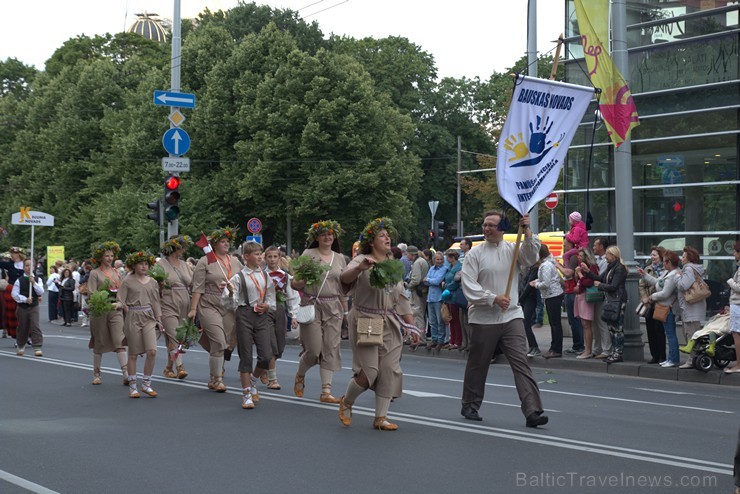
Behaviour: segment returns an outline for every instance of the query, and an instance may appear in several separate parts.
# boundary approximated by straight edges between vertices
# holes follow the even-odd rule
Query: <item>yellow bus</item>
[[[555,257],[562,257],[562,245],[565,232],[559,231],[554,232],[542,232],[537,235],[541,242],[547,245],[551,253]],[[483,235],[472,235],[467,237],[473,241],[473,246],[483,243],[485,241]],[[511,242],[516,242],[517,234],[504,234],[504,240]],[[456,242],[448,248],[459,250],[459,239],[456,238]]]

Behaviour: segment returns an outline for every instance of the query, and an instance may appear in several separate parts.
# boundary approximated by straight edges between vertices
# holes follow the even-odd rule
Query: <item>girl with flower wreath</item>
[[[128,381],[130,398],[139,398],[139,393],[137,387],[136,369],[138,356],[146,354],[144,366],[142,385],[142,392],[152,397],[157,397],[157,392],[151,387],[151,379],[155,364],[157,339],[156,330],[162,327],[159,287],[157,281],[149,276],[149,270],[155,263],[155,259],[150,253],[143,251],[138,251],[129,255],[126,259],[126,267],[132,271],[123,281],[117,294],[117,305],[124,310],[125,317],[124,332],[128,341]]]
[[[322,281],[307,287],[305,281],[293,279],[291,284],[294,289],[302,292],[300,305],[315,305],[315,317],[313,322],[300,324],[300,338],[304,351],[300,359],[294,383],[294,392],[297,397],[303,397],[305,386],[305,373],[317,363],[320,367],[321,388],[320,401],[324,403],[340,403],[331,393],[333,373],[341,369],[341,360],[340,349],[342,320],[347,311],[346,301],[341,294],[340,275],[346,264],[345,258],[340,249],[339,238],[343,232],[339,223],[332,220],[322,220],[311,225],[307,232],[307,247],[302,254],[329,266],[329,271],[322,277]]]
[[[102,315],[90,314],[91,347],[93,351],[93,385],[102,384],[101,371],[102,353],[115,352],[122,372],[124,385],[128,385],[127,361],[124,330],[124,318],[119,306],[117,309]],[[115,241],[108,241],[100,244],[93,249],[92,258],[94,268],[90,273],[87,285],[89,294],[106,287],[114,297],[121,285],[122,278],[119,272],[113,265],[120,252],[120,247]]]
[[[344,293],[353,294],[353,303],[349,338],[353,353],[353,377],[349,383],[345,395],[340,398],[339,419],[346,427],[352,424],[352,407],[359,395],[368,389],[374,390],[376,400],[374,429],[391,431],[399,427],[386,419],[391,400],[401,396],[403,376],[400,362],[404,338],[411,336],[415,345],[419,343],[419,330],[415,327],[410,303],[401,280],[380,290],[370,285],[370,271],[376,263],[392,258],[391,250],[391,237],[398,235],[389,218],[377,218],[366,226],[361,235],[361,254],[353,259],[340,276]],[[358,345],[356,323],[360,318],[383,319],[383,343],[378,346]]]
[[[185,234],[168,239],[162,247],[163,257],[156,263],[163,268],[166,275],[166,282],[160,284],[162,315],[162,322],[164,327],[168,353],[167,363],[163,373],[164,377],[171,378],[184,379],[188,374],[184,369],[182,361],[182,353],[178,353],[173,363],[172,355],[176,352],[178,345],[176,334],[177,328],[187,319],[191,301],[190,292],[193,276],[193,272],[189,265],[182,259],[184,253],[193,243],[190,237]],[[174,364],[177,372],[173,371]]]
[[[221,304],[221,295],[228,281],[243,268],[242,263],[228,252],[236,238],[237,228],[226,227],[215,230],[207,237],[217,261],[209,263],[208,256],[200,257],[193,274],[192,293],[188,318],[193,318],[197,315],[204,334],[199,344],[209,353],[210,378],[207,388],[219,392],[225,392],[227,388],[223,381],[225,354],[230,355],[232,349],[236,346],[235,317],[234,311],[228,310]]]

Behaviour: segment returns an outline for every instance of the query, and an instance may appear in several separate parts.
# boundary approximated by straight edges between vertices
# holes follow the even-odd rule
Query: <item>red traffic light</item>
[[[180,185],[181,179],[178,177],[174,176],[170,176],[166,179],[165,183],[165,187],[169,190],[173,190],[177,189]]]

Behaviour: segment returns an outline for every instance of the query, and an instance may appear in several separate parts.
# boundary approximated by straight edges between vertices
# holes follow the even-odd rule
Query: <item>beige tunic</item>
[[[190,308],[190,301],[191,297],[189,292],[193,277],[192,271],[188,263],[181,260],[178,267],[173,266],[167,258],[163,258],[158,262],[168,275],[168,283],[170,288],[164,287],[161,290],[162,323],[164,327],[166,336],[170,345],[175,343],[176,328],[186,319]]]
[[[139,355],[151,350],[156,350],[156,328],[157,320],[161,318],[161,309],[158,282],[148,277],[146,278],[147,282],[143,283],[137,279],[135,275],[130,274],[123,281],[117,295],[117,301],[127,306],[124,329],[128,342],[128,355]]]
[[[400,282],[391,289],[378,290],[369,285],[369,271],[363,271],[352,285],[344,285],[345,292],[354,296],[351,316],[349,337],[353,353],[353,370],[356,376],[362,371],[367,377],[371,387],[379,397],[392,398],[401,396],[403,376],[400,364],[403,343],[401,323],[390,311],[394,311],[400,316],[413,314],[402,283]],[[356,340],[356,322],[358,318],[384,319],[383,338],[383,346],[358,346]],[[365,256],[359,255],[349,263],[348,269],[360,264]],[[363,308],[375,311],[385,311],[385,315],[364,311]]]
[[[221,303],[222,290],[219,288],[219,284],[229,279],[242,269],[242,264],[232,256],[228,257],[232,265],[223,266],[218,262],[208,264],[207,258],[203,256],[199,261],[193,273],[192,292],[201,294],[198,306],[197,313],[201,326],[210,346],[209,351],[212,356],[218,354],[236,343],[234,327],[235,323],[235,311],[225,309]]]
[[[301,306],[315,304],[315,318],[312,323],[300,325],[300,338],[305,352],[302,358],[311,365],[319,364],[321,368],[333,371],[341,370],[341,355],[340,351],[341,335],[341,328],[344,310],[341,301],[343,297],[341,283],[339,277],[346,265],[344,255],[335,252],[330,270],[326,276],[326,281],[323,285],[319,282],[304,289],[301,298]],[[303,255],[307,255],[322,263],[318,248],[304,250]]]
[[[94,345],[93,350],[95,354],[100,354],[114,351],[125,346],[124,321],[123,313],[120,309],[100,316],[96,316],[90,315],[90,329]],[[91,271],[88,282],[88,289],[89,293],[101,289],[108,280],[109,282],[109,289],[115,293],[119,288],[122,282],[119,272],[116,269],[112,268],[103,272],[100,267]]]

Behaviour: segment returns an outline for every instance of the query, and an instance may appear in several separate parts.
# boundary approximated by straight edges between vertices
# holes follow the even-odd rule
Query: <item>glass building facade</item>
[[[737,157],[740,144],[740,68],[738,52],[740,2],[723,0],[685,0],[679,1],[635,0],[627,2],[627,28],[629,71],[627,77],[640,118],[640,125],[631,133],[634,213],[635,259],[639,262],[648,257],[651,245],[661,245],[680,253],[684,245],[695,246],[702,255],[709,279],[722,284],[734,273],[733,244],[740,236],[740,162]],[[562,219],[571,211],[591,211],[594,219],[590,236],[605,235],[615,239],[616,214],[614,180],[614,149],[602,123],[594,124],[595,100],[572,143],[562,178]],[[589,86],[573,0],[566,0],[566,82]]]

